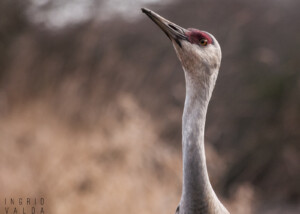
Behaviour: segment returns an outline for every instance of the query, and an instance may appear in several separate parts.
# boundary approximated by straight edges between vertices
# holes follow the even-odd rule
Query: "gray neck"
[[[222,206],[215,194],[210,183],[207,170],[204,143],[204,133],[207,108],[213,88],[215,79],[213,79],[208,76],[203,76],[201,81],[198,81],[189,76],[189,75],[186,71],[186,97],[183,115],[182,135],[183,139],[182,145],[183,149],[183,185],[182,196],[180,204],[180,213],[186,213],[190,214],[199,213],[219,213],[216,209]]]

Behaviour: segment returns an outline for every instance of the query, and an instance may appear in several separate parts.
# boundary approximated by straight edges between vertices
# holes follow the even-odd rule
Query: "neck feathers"
[[[186,213],[190,214],[209,213],[228,213],[221,203],[220,203],[213,190],[209,180],[206,163],[204,143],[204,133],[207,109],[216,78],[217,77],[205,72],[199,73],[202,77],[198,77],[189,71],[185,71],[186,81],[186,97],[183,116],[183,128],[182,132],[183,140],[183,187],[182,196],[180,204],[180,214]],[[220,211],[225,210],[224,212]]]

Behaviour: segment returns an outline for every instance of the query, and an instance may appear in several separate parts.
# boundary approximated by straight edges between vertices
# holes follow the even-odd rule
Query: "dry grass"
[[[157,135],[156,127],[149,114],[143,111],[129,95],[123,94],[116,104],[117,108],[110,106],[103,112],[101,122],[88,129],[77,129],[59,118],[53,109],[41,102],[36,102],[22,108],[16,109],[1,120],[0,127],[1,155],[0,198],[11,197],[44,197],[46,201],[47,213],[120,213],[125,211],[129,213],[172,213],[180,199],[181,187],[181,153],[161,142]],[[207,149],[209,162],[213,162],[210,166],[213,176],[217,176],[223,162],[208,144]],[[125,117],[121,121],[117,119],[120,110]]]
[[[130,96],[123,95],[118,105],[126,114],[125,123],[116,120],[116,109],[110,107],[102,116],[101,123],[95,125],[92,129],[79,131],[69,126],[56,115],[54,110],[50,109],[41,102],[35,103],[17,110],[2,119],[0,126],[1,166],[0,185],[1,191],[0,197],[41,196],[45,197],[51,213],[120,213],[126,209],[128,213],[161,213],[175,209],[179,199],[181,174],[181,162],[180,153],[168,148],[157,139],[155,127],[151,120],[151,116],[141,110]]]

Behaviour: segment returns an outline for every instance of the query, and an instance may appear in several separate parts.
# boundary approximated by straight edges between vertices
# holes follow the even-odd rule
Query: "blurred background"
[[[181,140],[181,118],[185,94],[184,75],[170,41],[141,11],[139,7],[148,7],[181,26],[198,28],[212,33],[219,41],[223,54],[222,65],[209,108],[206,129],[206,151],[210,177],[217,194],[232,213],[300,214],[300,147],[300,59],[300,0],[271,0],[261,1],[229,0],[225,1],[193,0],[170,0],[162,2],[157,0],[84,0],[0,0],[0,199],[7,197],[45,197],[46,213],[56,214],[67,213],[100,213],[111,214],[122,213],[141,214],[174,213],[180,198],[182,177]]]

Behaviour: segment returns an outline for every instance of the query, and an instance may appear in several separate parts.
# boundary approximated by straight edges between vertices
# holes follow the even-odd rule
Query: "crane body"
[[[209,179],[206,163],[204,139],[206,115],[209,102],[214,88],[221,62],[221,49],[219,44],[215,38],[210,33],[191,28],[185,29],[169,21],[148,9],[142,8],[142,11],[160,27],[170,39],[184,70],[186,86],[186,95],[182,119],[182,142],[183,164],[183,180],[181,200],[175,214],[229,214],[216,195],[213,189]]]

